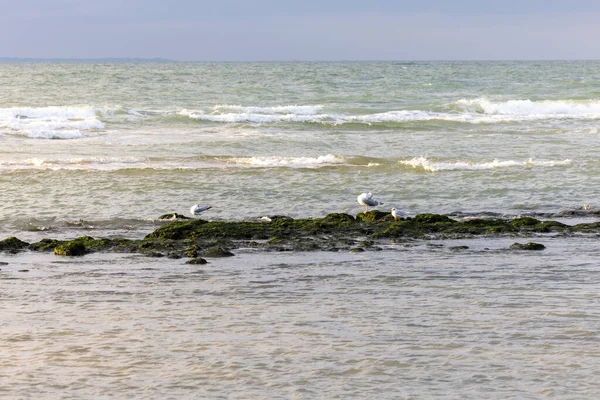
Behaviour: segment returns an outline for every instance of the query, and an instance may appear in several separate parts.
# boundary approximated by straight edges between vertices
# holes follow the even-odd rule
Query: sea
[[[140,239],[165,223],[158,216],[169,213],[188,215],[193,204],[213,206],[202,219],[241,221],[276,215],[304,218],[363,211],[356,199],[361,192],[372,192],[384,212],[396,207],[410,214],[435,213],[458,219],[533,217],[573,224],[600,220],[600,61],[262,62],[90,62],[0,62],[0,240],[13,236],[31,243],[45,238],[70,239],[82,236]],[[481,237],[462,239],[398,240],[379,243],[380,252],[265,252],[254,249],[234,249],[235,257],[209,259],[207,265],[187,265],[183,259],[151,258],[135,254],[95,253],[73,258],[33,252],[0,253],[0,399],[429,399],[594,399],[600,396],[596,374],[600,367],[600,236],[546,234],[535,237]],[[511,251],[510,244],[531,241],[547,246],[543,251]]]

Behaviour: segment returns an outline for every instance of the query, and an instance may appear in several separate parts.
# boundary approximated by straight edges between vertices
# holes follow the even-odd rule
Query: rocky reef
[[[190,258],[191,263],[202,264],[207,261],[203,258],[226,257],[233,256],[234,249],[249,248],[265,251],[352,251],[381,250],[380,246],[391,242],[438,239],[457,239],[479,237],[534,237],[546,234],[565,235],[600,233],[600,223],[568,225],[555,221],[543,221],[530,217],[509,219],[483,218],[457,220],[445,215],[433,214],[421,214],[395,221],[391,214],[378,211],[370,211],[356,216],[340,213],[330,214],[322,218],[300,219],[279,216],[256,221],[210,221],[199,219],[181,219],[174,215],[164,216],[165,224],[140,240],[97,238],[85,236],[66,241],[47,238],[35,243],[28,243],[13,237],[0,241],[0,251],[17,252],[26,250],[52,252],[58,256],[79,256],[98,251],[138,253],[153,257]],[[510,248],[518,250],[542,250],[543,246],[531,242],[524,245],[515,244]]]

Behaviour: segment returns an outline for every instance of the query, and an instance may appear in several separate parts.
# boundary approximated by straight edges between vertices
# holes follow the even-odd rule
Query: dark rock
[[[542,244],[531,242],[524,244],[519,243],[515,243],[510,246],[511,249],[518,250],[533,250],[537,251],[546,249],[544,248],[546,247]]]
[[[29,243],[23,241],[15,237],[10,237],[6,239],[1,241],[0,242],[0,251],[15,251],[22,250],[28,247]]]
[[[454,251],[458,251],[465,250],[469,249],[469,247],[465,245],[461,245],[463,246],[453,246],[449,247],[449,250]]]
[[[188,220],[192,219],[192,218],[176,213],[167,213],[169,214],[160,215],[162,216],[158,217],[158,220]]]
[[[425,224],[446,223],[455,223],[456,221],[444,215],[434,214],[417,214],[414,218],[415,222],[421,224]]]
[[[228,250],[222,247],[218,246],[214,246],[214,247],[204,250],[203,255],[206,257],[228,257],[233,256],[235,255]]]
[[[193,258],[187,261],[186,260],[186,264],[199,265],[203,265],[209,263],[204,259],[199,257],[197,258]]]

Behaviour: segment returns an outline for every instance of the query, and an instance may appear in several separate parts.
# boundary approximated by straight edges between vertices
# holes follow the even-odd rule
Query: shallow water
[[[279,213],[301,219],[336,212],[358,213],[356,195],[371,190],[388,206],[415,212],[496,212],[509,215],[532,211],[553,212],[597,206],[600,166],[598,162],[600,107],[600,62],[575,62],[450,62],[222,63],[68,63],[0,64],[0,197],[0,235],[28,232],[62,231],[81,219],[93,226],[110,226],[95,235],[121,234],[124,229],[146,235],[149,222],[168,212],[186,213],[196,203],[214,205],[207,218],[241,219]]]
[[[543,237],[534,239],[548,247],[542,252],[508,251],[515,239],[440,241],[393,244],[376,253],[255,253],[241,250],[235,258],[215,259],[205,266],[187,266],[180,260],[157,259],[127,255],[93,255],[70,259],[32,253],[7,256],[0,272],[0,332],[2,336],[0,396],[4,398],[372,398],[595,398],[600,394],[594,373],[600,366],[597,293],[600,289],[597,258],[600,248],[596,237],[564,238]],[[468,245],[469,249],[451,249],[457,245]]]
[[[12,235],[31,242],[45,238],[70,239],[80,236],[142,238],[162,224],[156,217],[170,212],[187,213],[192,204],[211,204],[207,219],[241,220],[277,214],[300,218],[361,211],[355,196],[370,190],[388,209],[394,206],[412,213],[452,213],[453,218],[532,216],[571,224],[597,221],[599,176],[600,61],[560,62],[146,63],[0,63],[0,240]],[[236,257],[210,260],[208,266],[188,266],[181,260],[145,258],[138,255],[92,254],[73,259],[38,253],[0,254],[0,397],[5,398],[345,398],[574,398],[597,398],[598,342],[598,236],[580,235],[572,237],[486,238],[451,242],[413,241],[384,245],[384,250],[361,253],[264,253],[235,249]],[[548,246],[541,252],[508,251],[509,244],[532,240]]]

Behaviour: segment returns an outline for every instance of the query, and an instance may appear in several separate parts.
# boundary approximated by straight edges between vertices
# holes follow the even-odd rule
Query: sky
[[[90,0],[0,0],[0,58],[164,58],[182,61],[256,61],[389,60],[543,60],[600,59],[600,0],[338,0]]]

